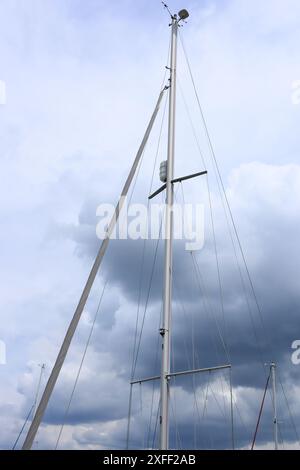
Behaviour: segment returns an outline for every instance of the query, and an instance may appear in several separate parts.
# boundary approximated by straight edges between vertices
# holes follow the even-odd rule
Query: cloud
[[[38,378],[38,363],[47,362],[44,385],[88,273],[99,242],[95,237],[96,209],[100,202],[115,202],[154,105],[164,72],[168,41],[167,15],[148,2],[115,4],[67,1],[61,2],[7,2],[0,7],[2,76],[6,84],[7,103],[0,108],[0,144],[2,175],[0,206],[3,225],[1,233],[1,283],[4,289],[1,299],[1,339],[7,344],[7,366],[1,366],[2,385],[0,393],[1,415],[5,424],[0,439],[2,449],[11,447],[33,402]],[[199,136],[210,181],[222,281],[226,327],[222,316],[205,180],[184,185],[185,197],[205,202],[206,237],[204,249],[196,256],[203,280],[200,291],[192,259],[181,243],[174,244],[174,276],[173,367],[184,370],[194,364],[204,367],[227,361],[217,324],[230,347],[235,401],[235,433],[238,447],[247,447],[252,437],[265,380],[258,349],[259,344],[263,361],[276,360],[295,420],[299,424],[298,400],[299,372],[290,360],[292,342],[298,336],[298,228],[299,198],[298,131],[299,107],[292,104],[291,85],[300,75],[298,56],[299,33],[296,22],[299,15],[299,1],[263,2],[189,2],[190,22],[182,31],[230,201],[267,327],[269,346],[247,283],[246,287],[252,321],[237,267],[204,135],[182,56],[179,51],[179,79]],[[66,362],[34,447],[53,448],[105,279],[109,282],[62,438],[61,448],[124,448],[130,373],[143,243],[112,242]],[[197,377],[195,386],[190,379],[175,382],[172,405],[177,411],[177,424],[172,414],[172,445],[230,448],[228,377],[225,373],[213,378]],[[159,360],[156,356],[161,307],[162,249],[160,245],[136,370],[138,378],[159,373]],[[148,427],[152,398],[151,384],[142,388],[142,408],[139,385],[135,391],[130,445],[140,447],[153,442],[157,408],[157,388],[150,432]],[[176,174],[181,175],[203,168],[178,90]],[[147,149],[133,198],[139,202],[147,200],[159,128],[157,124]],[[287,446],[295,446],[295,438],[281,388],[278,383],[282,436]],[[156,243],[148,242],[146,253],[140,311],[142,319]],[[262,447],[272,446],[272,403],[269,396],[258,443]],[[202,414],[193,431],[189,423],[195,412],[195,394]],[[157,161],[165,159],[166,128]],[[194,330],[194,349],[187,339]],[[207,409],[204,399],[209,386]]]

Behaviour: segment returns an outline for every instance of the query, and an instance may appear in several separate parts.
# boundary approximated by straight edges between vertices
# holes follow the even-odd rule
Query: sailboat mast
[[[277,403],[276,382],[276,365],[275,363],[271,363],[270,367],[271,367],[272,388],[273,400],[273,405],[274,417],[273,421],[274,425],[274,436],[275,450],[278,450],[278,429],[277,408]]]
[[[173,234],[173,202],[174,196],[172,183],[174,171],[175,137],[175,118],[176,96],[176,72],[177,50],[177,44],[178,22],[177,15],[172,16],[170,67],[169,111],[168,134],[167,180],[166,181],[166,200],[165,223],[165,248],[164,271],[163,317],[160,332],[162,340],[161,377],[160,402],[160,449],[167,450],[169,446],[169,385],[170,363],[170,337],[172,307],[171,303],[172,293],[172,256]]]

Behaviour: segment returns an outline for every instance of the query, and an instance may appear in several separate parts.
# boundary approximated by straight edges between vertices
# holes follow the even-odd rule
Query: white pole
[[[276,384],[276,365],[275,363],[271,363],[270,368],[271,366],[272,386],[273,397],[273,401],[274,421],[273,419],[274,427],[274,436],[275,450],[278,450],[278,428],[277,409],[277,405]]]
[[[169,447],[169,385],[170,363],[170,339],[171,317],[172,279],[172,252],[173,230],[173,186],[171,182],[173,180],[174,166],[175,132],[175,116],[176,94],[176,68],[178,20],[176,14],[172,18],[171,46],[170,69],[169,115],[168,132],[168,151],[167,170],[166,193],[165,232],[165,249],[164,274],[163,322],[160,332],[162,339],[161,379],[161,388],[160,393],[161,397],[160,404],[160,450],[167,450]]]
[[[73,337],[77,327],[95,279],[109,243],[111,235],[118,220],[119,216],[121,210],[132,182],[154,123],[166,88],[164,88],[160,94],[156,106],[149,123],[145,134],[134,161],[131,169],[124,186],[113,216],[108,227],[106,235],[101,244],[87,281],[74,314],[68,328],[61,347],[38,406],[29,429],[23,445],[22,450],[30,450],[39,427],[64,362],[66,357]]]

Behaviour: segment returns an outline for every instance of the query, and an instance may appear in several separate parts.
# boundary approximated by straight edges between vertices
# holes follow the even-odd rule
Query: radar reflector
[[[183,9],[179,11],[178,15],[181,20],[186,20],[189,16],[189,14],[187,10],[185,9]]]

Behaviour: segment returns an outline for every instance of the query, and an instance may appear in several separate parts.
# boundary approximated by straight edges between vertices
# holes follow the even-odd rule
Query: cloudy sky
[[[0,447],[11,448],[34,401],[41,363],[47,364],[41,386],[45,385],[100,242],[96,236],[96,209],[100,203],[115,203],[153,109],[164,77],[169,43],[169,18],[158,0],[118,0],[112,3],[99,0],[0,0],[0,78],[5,94],[0,103],[1,213],[1,319],[0,340],[6,347],[6,364],[0,364]],[[186,110],[187,104],[209,174],[225,319],[221,307],[208,198],[204,179],[183,185],[186,198],[205,204],[205,243],[203,249],[191,256],[180,241],[174,244],[174,282],[172,368],[207,367],[228,362],[219,333],[227,343],[232,365],[235,446],[249,449],[254,430],[270,360],[279,364],[278,399],[281,448],[299,448],[300,420],[300,367],[291,363],[292,342],[300,338],[299,303],[300,258],[298,249],[300,200],[299,127],[300,116],[299,81],[300,7],[299,0],[221,0],[187,1],[169,0],[169,7],[175,11],[185,6],[191,18],[181,31],[234,217],[237,226],[263,317],[255,304],[236,242],[232,245],[203,127],[180,43],[178,55],[178,86],[176,172],[180,175],[204,169]],[[147,240],[143,270],[141,276],[142,241],[113,241],[97,279],[33,448],[54,448],[104,284],[105,293],[60,443],[59,448],[84,449],[125,448],[129,387],[136,316],[140,285],[140,317],[147,310],[136,372],[137,378],[159,373],[157,342],[161,308],[163,244],[159,243],[147,309],[145,309],[156,244]],[[173,447],[224,448],[231,447],[229,375],[225,372],[175,380],[171,396],[171,443]],[[130,446],[139,448],[157,444],[156,420],[158,401],[158,388],[150,384],[134,388]],[[146,203],[160,129],[161,113],[146,151],[133,196],[136,202]],[[262,448],[273,448],[271,398],[268,393],[257,444]],[[166,128],[165,120],[157,163],[165,158]],[[154,186],[159,185],[158,172],[155,168]]]

